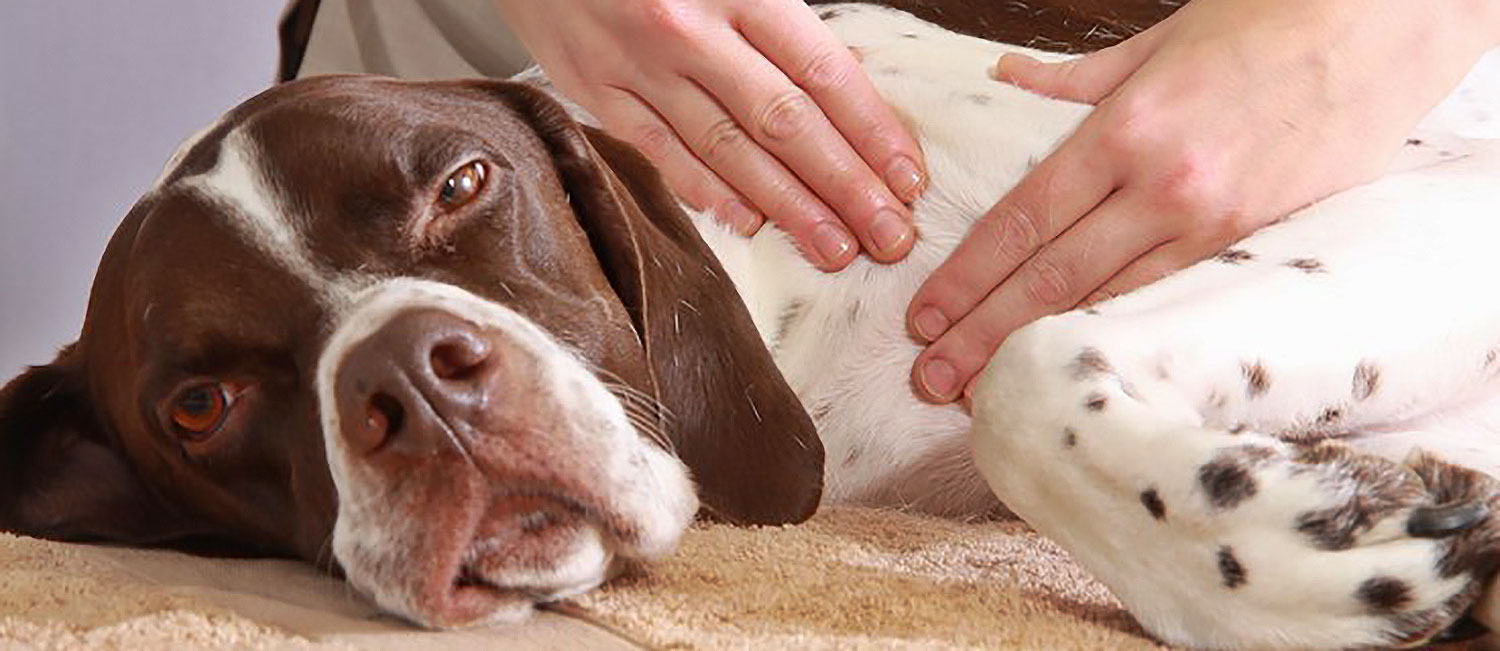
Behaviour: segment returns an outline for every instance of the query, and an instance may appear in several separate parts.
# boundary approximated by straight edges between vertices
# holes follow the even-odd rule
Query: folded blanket
[[[1157,648],[1102,587],[1087,576],[1059,548],[1014,520],[963,523],[872,509],[833,508],[796,527],[739,528],[720,525],[695,525],[672,558],[630,572],[601,590],[552,608],[524,626],[439,633],[419,631],[380,615],[342,583],[300,562],[210,559],[169,552],[61,544],[0,535],[0,647],[51,649],[388,649],[421,648],[628,649],[642,645],[669,648],[939,648],[1136,649]]]

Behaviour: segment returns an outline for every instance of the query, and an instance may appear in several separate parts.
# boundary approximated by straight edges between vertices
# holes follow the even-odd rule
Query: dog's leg
[[[1209,647],[1340,647],[1417,642],[1446,627],[1473,602],[1494,564],[1500,494],[1492,478],[1423,456],[1399,463],[1324,439],[1405,424],[1485,399],[1500,390],[1500,304],[1487,289],[1500,274],[1500,151],[1490,145],[1467,143],[1444,163],[1393,176],[1335,197],[1159,284],[1099,306],[1039,321],[1008,338],[975,390],[973,436],[978,464],[1005,504],[1065,546],[1116,593],[1147,628],[1169,641]]]

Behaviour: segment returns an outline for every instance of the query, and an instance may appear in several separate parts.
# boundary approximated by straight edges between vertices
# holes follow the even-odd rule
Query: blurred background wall
[[[276,22],[282,8],[281,0],[0,0],[0,383],[19,372],[23,365],[50,361],[57,347],[77,338],[94,269],[111,232],[136,198],[148,188],[177,144],[223,111],[270,84],[276,68]]]

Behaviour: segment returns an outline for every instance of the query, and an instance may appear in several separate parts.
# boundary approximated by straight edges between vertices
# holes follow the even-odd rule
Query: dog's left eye
[[[222,383],[205,383],[189,387],[182,391],[173,402],[171,419],[179,434],[188,439],[200,440],[212,435],[221,427],[232,403],[232,397]]]
[[[484,163],[476,160],[465,165],[450,175],[444,182],[439,194],[439,200],[447,208],[459,208],[471,202],[479,195],[484,183],[486,175],[486,169]]]

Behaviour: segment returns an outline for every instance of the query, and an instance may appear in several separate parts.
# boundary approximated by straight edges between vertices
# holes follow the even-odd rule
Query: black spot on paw
[[[1361,401],[1369,398],[1378,390],[1381,380],[1381,369],[1373,362],[1366,360],[1360,362],[1355,369],[1352,382],[1352,394],[1355,400]]]
[[[1077,444],[1077,431],[1070,427],[1064,429],[1063,444],[1065,448],[1074,448]]]
[[[1155,488],[1152,488],[1145,491],[1140,494],[1140,500],[1143,505],[1156,520],[1163,520],[1166,515],[1166,507]]]
[[[820,9],[816,12],[819,18],[826,21],[827,20],[833,19],[838,17],[844,13],[842,9],[834,8],[826,8],[824,9]]]
[[[1099,412],[1104,410],[1107,406],[1108,402],[1108,398],[1101,393],[1093,393],[1088,396],[1085,402],[1086,409],[1092,412]]]
[[[1237,588],[1245,584],[1247,580],[1246,570],[1238,560],[1230,546],[1220,546],[1217,553],[1217,564],[1225,587],[1231,589]]]
[[[1213,257],[1218,262],[1229,264],[1239,264],[1254,260],[1254,255],[1250,252],[1239,249],[1230,248],[1222,251]]]
[[[965,100],[975,105],[984,106],[990,105],[993,99],[990,95],[981,93],[973,93],[965,96]]]
[[[1272,450],[1258,446],[1243,446],[1222,452],[1199,468],[1198,475],[1199,482],[1210,504],[1221,509],[1232,508],[1257,494],[1258,487],[1251,473],[1255,467],[1275,454]]]
[[[1078,354],[1072,365],[1072,375],[1075,380],[1086,380],[1102,374],[1112,373],[1112,367],[1097,348],[1086,347]]]
[[[1326,272],[1324,265],[1319,260],[1308,258],[1296,258],[1286,262],[1285,266],[1302,271],[1306,273],[1322,273]]]
[[[1410,603],[1413,599],[1410,586],[1404,581],[1390,577],[1374,577],[1363,582],[1356,591],[1356,598],[1371,611],[1378,614],[1388,614],[1399,610]]]
[[[1089,307],[1082,310],[1083,314],[1092,315],[1096,316],[1100,314],[1099,310],[1097,308]]]
[[[901,35],[902,38],[907,39],[915,39],[919,38],[917,34],[913,32],[903,32]]]
[[[1262,396],[1270,389],[1271,379],[1269,372],[1259,360],[1255,362],[1245,362],[1241,363],[1242,373],[1246,382],[1247,395],[1251,398],[1256,398]]]
[[[1406,146],[1420,146],[1425,143],[1423,140],[1415,138],[1410,138],[1405,141]]]

